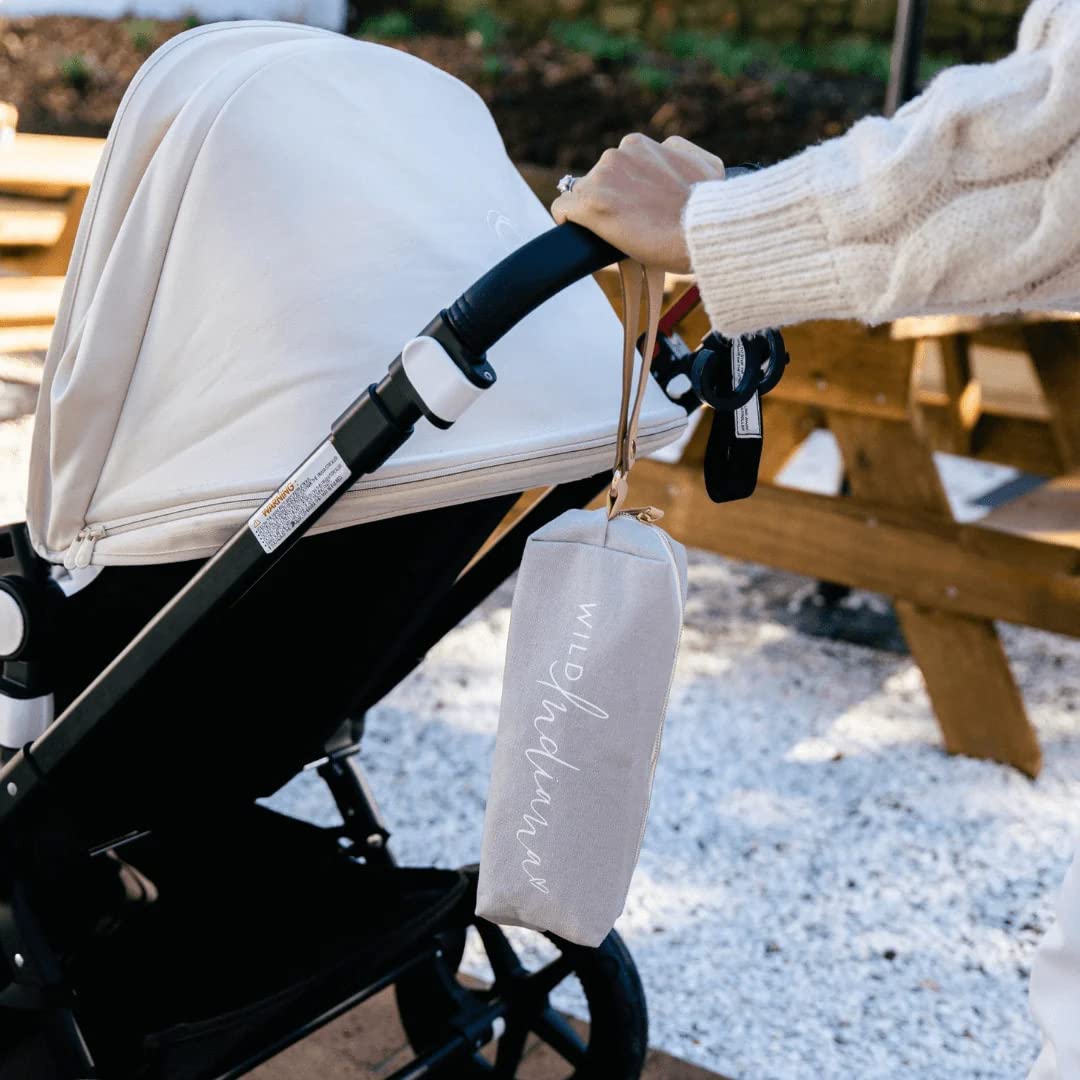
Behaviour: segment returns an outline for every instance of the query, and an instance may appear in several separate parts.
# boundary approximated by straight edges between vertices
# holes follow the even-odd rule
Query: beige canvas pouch
[[[533,534],[527,542],[514,593],[494,762],[484,824],[476,914],[498,923],[531,927],[585,946],[599,946],[621,913],[641,847],[682,624],[687,582],[685,550],[657,525],[662,514],[653,508],[626,509],[627,483],[636,453],[635,435],[656,334],[664,275],[628,261],[620,265],[625,323],[622,404],[613,477],[605,509],[568,511]],[[636,394],[631,408],[638,317],[643,289],[648,301],[648,323]]]

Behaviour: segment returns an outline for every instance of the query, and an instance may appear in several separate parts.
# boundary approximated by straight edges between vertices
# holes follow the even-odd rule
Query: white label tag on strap
[[[762,428],[759,394],[755,393],[751,399],[734,413],[734,430],[737,438],[762,438]],[[732,361],[732,387],[737,387],[744,374],[746,363],[745,345],[742,338],[735,338],[732,343],[731,357]]]
[[[248,521],[249,528],[267,555],[272,552],[303,524],[306,519],[335,491],[349,479],[349,469],[330,440],[326,440],[259,509]]]

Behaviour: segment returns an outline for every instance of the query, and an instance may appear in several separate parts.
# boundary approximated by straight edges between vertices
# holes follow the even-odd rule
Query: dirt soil
[[[725,77],[703,61],[662,58],[665,87],[648,86],[634,67],[573,52],[550,40],[507,42],[491,52],[461,36],[422,35],[389,42],[448,71],[472,85],[488,102],[514,160],[562,170],[582,171],[628,131],[641,130],[659,139],[676,133],[698,142],[732,162],[773,162],[825,137],[840,133],[861,115],[881,108],[882,86],[871,78],[833,74],[793,73],[784,78]],[[20,130],[79,135],[104,135],[131,76],[154,48],[190,25],[186,22],[117,21],[55,16],[0,20],[0,95],[20,108]]]

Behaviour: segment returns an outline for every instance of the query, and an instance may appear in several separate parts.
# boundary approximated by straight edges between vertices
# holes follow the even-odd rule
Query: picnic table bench
[[[0,147],[0,252],[7,267],[28,275],[43,276],[62,276],[67,268],[79,222],[104,144],[102,139],[17,133],[11,142]],[[6,290],[8,286],[6,279],[0,287]]]
[[[763,402],[765,437],[758,490],[751,499],[717,506],[708,500],[701,473],[708,423],[700,425],[677,465],[643,459],[632,474],[630,500],[665,507],[665,526],[685,544],[891,597],[913,658],[921,669],[948,751],[1006,762],[1034,777],[1041,767],[1041,751],[994,624],[998,619],[1080,637],[1080,322],[1076,315],[1049,313],[1013,318],[904,320],[877,329],[849,322],[812,322],[783,331],[792,360],[784,379]],[[969,524],[955,521],[933,458],[935,449],[964,454],[1051,477],[1047,483]],[[848,498],[780,486],[775,477],[808,435],[821,426],[831,431],[839,447],[850,490]],[[677,328],[685,341],[696,344],[709,329],[699,304]]]

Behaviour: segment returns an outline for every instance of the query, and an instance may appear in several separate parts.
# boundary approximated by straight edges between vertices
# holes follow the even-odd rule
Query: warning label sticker
[[[316,509],[350,477],[348,467],[329,440],[324,442],[249,520],[248,526],[266,554],[271,553],[305,522]]]
[[[762,428],[759,396],[756,392],[751,399],[734,413],[734,427],[736,438],[762,438]],[[746,358],[745,345],[742,338],[735,338],[732,343],[732,386],[736,388],[742,378],[746,367]]]

